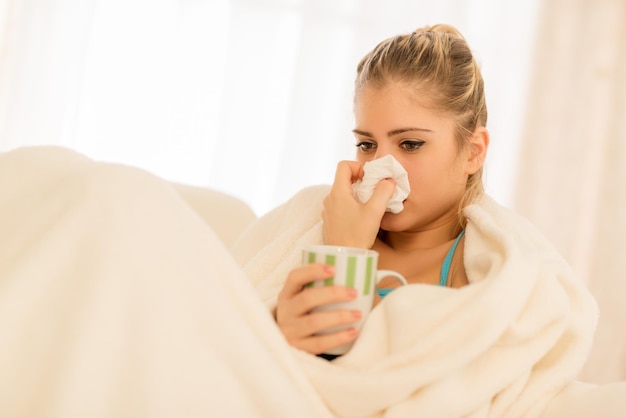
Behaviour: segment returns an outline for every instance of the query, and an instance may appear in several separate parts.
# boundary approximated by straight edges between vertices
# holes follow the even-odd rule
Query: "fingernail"
[[[330,265],[325,265],[324,268],[324,272],[330,276],[334,275],[334,267]]]
[[[352,310],[352,314],[355,319],[360,319],[362,315],[362,312],[358,310],[354,310],[353,312]]]
[[[357,332],[356,328],[350,328],[346,330],[346,333],[352,338],[356,337],[357,336]]]
[[[358,294],[357,295],[357,290],[353,288],[347,288],[346,291],[348,297],[352,299],[354,299],[356,298]]]

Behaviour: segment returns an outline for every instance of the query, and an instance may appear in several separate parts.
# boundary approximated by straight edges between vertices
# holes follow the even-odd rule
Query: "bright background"
[[[4,84],[0,148],[4,150],[27,144],[53,143],[68,146],[97,158],[137,165],[169,180],[222,189],[245,200],[261,215],[306,185],[331,182],[338,159],[353,159],[352,88],[357,60],[384,38],[438,22],[452,23],[466,36],[482,66],[487,87],[492,145],[487,171],[487,189],[506,204],[511,198],[530,59],[537,18],[537,0],[518,2],[473,0],[469,1],[243,0],[9,0],[5,7],[9,43],[17,48],[8,59],[10,84]]]
[[[487,193],[529,218],[551,239],[596,296],[602,313],[595,344],[582,378],[594,381],[626,380],[626,263],[624,239],[626,235],[626,51],[626,0],[189,0],[0,0],[0,152],[27,145],[52,144],[73,148],[96,159],[132,164],[172,181],[219,189],[243,199],[261,216],[305,186],[332,181],[337,160],[353,158],[352,86],[357,61],[383,38],[440,22],[454,25],[466,36],[481,66],[486,83],[491,141],[486,170]]]

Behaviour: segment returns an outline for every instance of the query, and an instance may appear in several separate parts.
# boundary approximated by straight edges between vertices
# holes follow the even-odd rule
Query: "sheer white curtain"
[[[530,105],[526,120],[520,156],[520,177],[514,202],[517,209],[528,217],[546,233],[578,272],[586,279],[600,306],[601,316],[591,357],[581,376],[586,380],[604,382],[626,379],[626,263],[624,239],[626,233],[626,136],[626,3],[622,0],[545,1],[541,16],[530,95]]]
[[[487,81],[492,147],[487,172],[488,190],[506,204],[510,200],[515,164],[537,0],[529,2],[502,2],[494,0],[449,0],[443,1],[389,0],[3,0],[0,17],[0,151],[31,144],[57,144],[74,148],[95,158],[137,165],[173,181],[218,188],[245,199],[260,215],[308,184],[331,182],[337,160],[353,157],[352,120],[352,84],[358,58],[385,37],[439,21],[454,24],[465,34],[480,60]]]

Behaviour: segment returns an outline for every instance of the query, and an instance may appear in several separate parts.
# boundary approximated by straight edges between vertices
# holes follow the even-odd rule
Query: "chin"
[[[410,207],[411,205],[410,201],[407,200],[403,201],[403,210],[396,214],[389,212],[385,212],[381,220],[380,226],[382,230],[389,231],[398,232],[403,231],[409,228],[411,220],[411,216],[406,217],[411,211]]]
[[[394,214],[390,212],[385,212],[381,220],[380,226],[382,230],[389,231],[403,231],[402,224],[402,215],[404,212],[404,210],[398,214]]]

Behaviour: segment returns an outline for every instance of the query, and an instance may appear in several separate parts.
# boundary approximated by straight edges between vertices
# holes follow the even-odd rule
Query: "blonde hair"
[[[483,79],[478,65],[465,39],[460,32],[450,25],[439,24],[420,28],[409,34],[399,35],[382,41],[358,63],[355,85],[355,99],[365,86],[383,87],[391,83],[402,83],[428,97],[429,103],[437,109],[452,115],[456,122],[456,135],[460,151],[464,150],[469,139],[477,127],[486,127],[487,113]],[[484,193],[481,168],[469,176],[465,191],[459,207],[459,227],[464,228],[466,221],[462,210]]]

